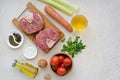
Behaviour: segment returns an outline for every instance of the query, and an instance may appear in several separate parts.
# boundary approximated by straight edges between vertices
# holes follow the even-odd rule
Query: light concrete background
[[[88,27],[83,31],[79,33],[80,36],[83,41],[87,46],[85,50],[83,50],[81,54],[76,55],[74,59],[73,57],[74,65],[72,70],[68,75],[61,77],[60,77],[55,74],[50,70],[50,65],[49,67],[48,65],[46,69],[40,69],[38,75],[33,79],[23,74],[17,69],[13,68],[11,65],[15,59],[22,61],[28,62],[35,66],[37,66],[37,61],[42,58],[45,58],[49,62],[51,56],[55,54],[61,50],[63,44],[60,42],[48,53],[50,54],[44,54],[39,48],[38,50],[38,54],[36,58],[32,60],[28,60],[23,57],[22,51],[25,45],[32,44],[30,40],[25,36],[25,40],[23,45],[20,48],[16,49],[12,49],[6,45],[7,34],[12,30],[17,30],[11,22],[12,18],[16,17],[24,10],[26,6],[25,5],[30,1],[47,17],[65,33],[65,37],[68,38],[69,36],[73,36],[73,33],[68,33],[63,27],[50,17],[44,12],[44,6],[47,5],[37,0],[1,0],[0,3],[0,80],[44,80],[43,76],[48,73],[52,76],[52,80],[120,80],[120,8],[120,0],[68,0],[74,3],[80,7],[80,11],[76,14],[82,14],[86,16],[88,20]],[[73,16],[70,17],[61,12],[57,10],[66,20],[70,22],[72,17]]]

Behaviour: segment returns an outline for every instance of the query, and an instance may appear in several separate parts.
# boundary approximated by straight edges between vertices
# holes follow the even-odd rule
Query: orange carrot
[[[65,28],[70,32],[74,31],[73,30],[70,24],[59,14],[51,7],[50,6],[46,6],[44,10],[45,10],[46,13],[56,20]]]

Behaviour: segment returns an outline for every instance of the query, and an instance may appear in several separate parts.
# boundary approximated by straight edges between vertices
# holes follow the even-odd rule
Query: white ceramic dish
[[[37,55],[37,48],[33,45],[28,45],[23,48],[23,53],[24,57],[28,59],[32,59],[36,57]]]
[[[19,31],[17,30],[13,30],[15,31],[10,31],[10,32],[7,36],[7,43],[9,47],[14,48],[18,48],[23,44],[24,40],[23,34]],[[16,42],[14,37],[14,41],[19,45],[15,46],[11,45],[9,41],[9,36],[12,35],[14,34],[12,33],[16,33],[20,34],[21,38],[21,40],[18,44],[17,40]]]

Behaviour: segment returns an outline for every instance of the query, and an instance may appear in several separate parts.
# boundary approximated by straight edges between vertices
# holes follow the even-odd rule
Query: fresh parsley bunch
[[[64,44],[62,50],[60,51],[64,52],[68,52],[68,54],[70,54],[73,58],[75,54],[77,54],[83,50],[81,49],[85,49],[86,45],[85,46],[82,42],[82,39],[81,41],[79,36],[76,36],[75,40],[73,42],[71,37],[70,36],[67,42],[67,45]]]

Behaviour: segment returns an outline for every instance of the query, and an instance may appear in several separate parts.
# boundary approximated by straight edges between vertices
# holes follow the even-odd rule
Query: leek
[[[75,12],[78,12],[79,11],[79,7],[76,5],[67,0],[52,0],[66,7]]]

